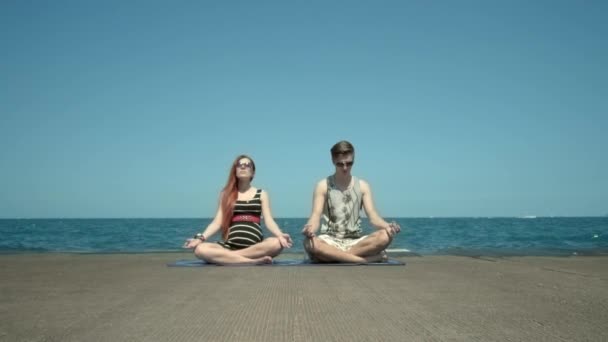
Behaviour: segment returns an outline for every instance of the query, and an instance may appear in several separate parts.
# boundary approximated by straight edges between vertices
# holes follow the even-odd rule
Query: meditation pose
[[[387,261],[387,256],[385,250],[395,236],[400,230],[400,226],[394,222],[388,223],[376,212],[372,196],[371,186],[363,180],[350,174],[355,160],[355,150],[352,144],[346,141],[340,141],[331,148],[331,155],[335,170],[334,174],[318,182],[314,190],[312,212],[309,219],[302,232],[305,237],[304,247],[312,262],[333,262],[358,263]],[[368,235],[363,235],[361,224],[360,211],[363,207],[366,213],[371,225],[378,230]],[[320,235],[316,234],[319,229],[320,220],[322,220]]]
[[[289,235],[282,232],[274,220],[270,208],[270,199],[267,192],[253,187],[251,183],[255,174],[255,163],[251,158],[242,154],[233,161],[227,183],[219,197],[219,204],[215,217],[202,233],[198,233],[192,239],[188,239],[184,245],[185,248],[193,248],[195,256],[209,263],[222,264],[258,264],[271,263],[273,257],[277,256],[284,248],[292,247],[292,241]],[[215,243],[210,243],[206,240],[222,229],[222,241]],[[274,236],[265,239],[260,225],[262,217],[267,228]]]

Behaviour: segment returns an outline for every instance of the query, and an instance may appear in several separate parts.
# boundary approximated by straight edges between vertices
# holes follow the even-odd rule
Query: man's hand
[[[401,231],[401,228],[399,224],[394,221],[390,222],[386,228],[385,228],[390,237],[392,237]]]
[[[314,237],[315,235],[315,231],[312,226],[313,225],[307,224],[306,224],[302,230],[302,234],[307,237],[310,238]]]

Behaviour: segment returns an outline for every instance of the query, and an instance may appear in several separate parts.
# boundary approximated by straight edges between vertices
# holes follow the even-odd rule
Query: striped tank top
[[[327,177],[327,191],[321,227],[321,234],[327,234],[339,238],[358,238],[362,236],[360,212],[362,205],[362,196],[359,181],[356,177],[352,177],[353,185],[343,191],[336,187],[334,175]]]
[[[255,222],[232,222],[230,227],[228,236],[225,242],[217,242],[224,247],[233,250],[243,249],[260,242],[263,240],[263,236],[260,224]],[[257,217],[261,217],[262,212],[261,201],[261,194],[262,190],[258,189],[252,200],[237,200],[234,208],[233,215],[249,215]]]

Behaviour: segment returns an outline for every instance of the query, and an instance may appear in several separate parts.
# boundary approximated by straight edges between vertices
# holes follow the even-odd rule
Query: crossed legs
[[[279,240],[275,237],[270,237],[261,242],[240,250],[229,250],[215,243],[201,243],[195,248],[194,253],[197,258],[204,260],[209,263],[224,265],[231,264],[258,264],[271,263],[273,257],[277,256],[282,250]]]
[[[318,237],[306,238],[304,242],[304,248],[312,260],[322,262],[339,262],[356,263],[386,261],[386,255],[384,251],[392,240],[387,231],[383,230],[379,230],[371,234],[346,251],[344,251],[327,243]]]

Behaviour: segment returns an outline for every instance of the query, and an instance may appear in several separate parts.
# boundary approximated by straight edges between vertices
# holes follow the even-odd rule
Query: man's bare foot
[[[383,251],[379,254],[381,254],[381,262],[388,262],[388,258],[389,259],[387,254],[386,251]]]
[[[388,261],[388,257],[385,251],[383,251],[375,255],[364,257],[365,261],[368,263],[386,262]]]

